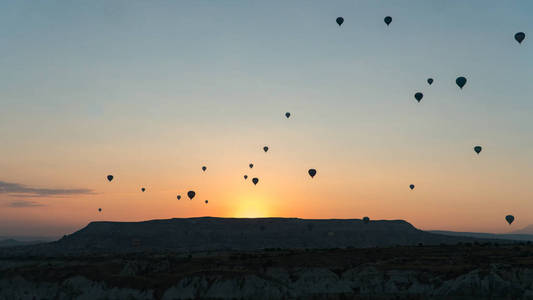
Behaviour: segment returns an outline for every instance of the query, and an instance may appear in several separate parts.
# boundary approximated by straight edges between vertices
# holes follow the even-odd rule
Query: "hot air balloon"
[[[98,208],[98,211],[101,212],[103,210],[100,208]]]
[[[253,184],[256,185],[259,181],[259,179],[254,177],[252,180]]]
[[[480,146],[476,146],[473,148],[475,152],[479,155],[482,150],[482,147]]]
[[[251,162],[249,165],[249,168],[253,168],[254,166],[253,162],[252,164]]]
[[[205,200],[205,204],[209,203],[208,202],[208,200]]]
[[[244,175],[244,176],[245,181],[248,177],[248,175]]]
[[[110,183],[113,179],[115,177],[112,175],[107,175],[107,179]]]
[[[412,190],[415,188],[415,185],[412,184],[408,187]]]
[[[187,195],[191,201],[195,196],[197,194],[193,191],[188,191]]]
[[[513,215],[507,215],[505,218],[506,220],[509,224],[510,226],[512,222],[513,224],[514,219],[515,219]]]
[[[180,200],[181,199],[181,195],[177,195],[177,200]]]
[[[204,171],[205,172],[207,168],[205,167],[207,166],[202,166],[202,171]]]
[[[434,81],[433,78],[428,78],[427,81],[430,86],[433,82]]]
[[[525,33],[523,32],[519,32],[514,35],[515,40],[516,40],[520,45],[525,38]]]
[[[420,102],[423,97],[423,94],[419,92],[416,92],[414,96],[417,101]]]
[[[384,23],[385,22],[388,27],[389,25],[392,21],[392,18],[390,16],[386,16],[384,19]]]
[[[269,150],[269,147],[268,146],[264,146],[263,149],[265,153]]]
[[[465,85],[467,81],[467,79],[466,78],[461,76],[462,77],[457,77],[456,82],[457,85],[462,89]]]
[[[146,189],[143,187],[141,189],[142,192],[145,192]]]
[[[368,224],[370,221],[369,217],[365,216],[364,218],[363,216],[363,220],[364,224]]]
[[[317,172],[316,169],[310,169],[309,168],[308,173],[312,178],[316,175]]]
[[[336,20],[337,24],[340,26],[343,24],[344,20],[342,17],[338,17]]]
[[[286,118],[288,118],[292,115],[291,114],[290,112],[286,112],[285,114]]]

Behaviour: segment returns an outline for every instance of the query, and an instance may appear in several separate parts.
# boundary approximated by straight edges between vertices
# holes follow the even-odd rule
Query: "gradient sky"
[[[95,220],[129,221],[194,216],[336,218],[406,219],[418,228],[465,231],[508,232],[533,223],[533,83],[533,53],[529,33],[533,33],[533,1],[460,0],[376,1],[271,0],[264,1],[127,1],[3,1],[0,9],[0,235],[62,235],[78,229]],[[462,91],[455,84],[457,75],[469,78]],[[526,39],[520,46],[513,37],[518,30],[526,33]],[[514,213],[516,221],[509,227],[503,217]],[[193,201],[184,198],[190,188],[198,193]],[[314,180],[306,174],[309,167],[319,170]],[[419,105],[412,96],[419,91],[425,94]],[[478,157],[471,148],[479,144],[485,148]],[[388,28],[382,19],[389,14],[394,20]],[[346,19],[341,28],[334,21],[339,15]],[[261,179],[256,187],[249,181],[254,175]],[[105,180],[107,173],[116,176],[111,184]],[[267,155],[260,149],[265,145],[271,146]],[[432,86],[426,84],[427,77],[436,79]],[[286,111],[293,113],[289,121],[283,116]]]

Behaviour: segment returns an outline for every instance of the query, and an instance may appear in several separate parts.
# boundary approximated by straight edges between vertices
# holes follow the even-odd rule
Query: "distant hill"
[[[507,240],[524,241],[533,241],[533,234],[521,234],[516,231],[512,233],[508,234],[481,233],[469,232],[465,232],[443,231],[430,231],[428,232],[439,234],[451,236],[470,237],[474,238],[493,239]]]
[[[10,248],[9,251],[0,251],[0,255],[66,255],[120,253],[147,251],[166,251],[189,252],[224,250],[256,250],[268,248],[298,249],[311,248],[346,248],[385,247],[398,245],[437,244],[455,244],[459,242],[473,242],[474,238],[436,234],[419,230],[406,221],[400,220],[389,221],[385,220],[372,221],[366,224],[361,219],[338,219],[316,220],[289,218],[265,218],[249,219],[204,217],[198,218],[156,220],[141,222],[93,222],[84,228],[55,242],[27,247]]]
[[[32,245],[37,244],[44,243],[44,241],[21,241],[13,239],[3,239],[1,240],[0,241],[0,247],[12,247],[17,246]]]
[[[533,224],[531,224],[521,229],[511,232],[513,234],[524,234],[533,235]]]
[[[49,242],[58,240],[61,237],[51,236],[41,236],[15,235],[0,235],[0,241],[2,240],[6,240],[11,239],[23,242],[40,241]]]

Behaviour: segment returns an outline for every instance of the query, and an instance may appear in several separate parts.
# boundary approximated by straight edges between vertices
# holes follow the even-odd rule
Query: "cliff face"
[[[20,249],[21,253],[36,255],[71,255],[105,253],[122,253],[148,251],[170,251],[185,252],[227,250],[255,250],[269,248],[302,249],[309,248],[380,247],[403,245],[454,243],[474,240],[467,237],[454,237],[429,233],[417,229],[406,221],[370,221],[367,225],[360,219],[338,220],[317,220],[278,218],[240,219],[205,217],[201,218],[158,220],[142,222],[94,222],[80,230],[55,242],[30,248]]]
[[[250,299],[276,299],[319,298],[335,299],[343,297],[368,297],[386,299],[408,298],[413,299],[426,299],[432,297],[459,297],[483,299],[495,298],[502,299],[527,299],[533,297],[533,270],[502,265],[490,265],[487,270],[476,269],[455,278],[432,277],[421,271],[397,270],[382,271],[371,266],[366,266],[350,269],[340,274],[326,268],[305,268],[291,271],[281,268],[270,268],[260,275],[245,275],[229,278],[223,275],[206,275],[185,277],[159,294],[152,290],[119,287],[77,276],[70,277],[60,282],[34,282],[18,277],[0,280],[0,299],[77,299]]]

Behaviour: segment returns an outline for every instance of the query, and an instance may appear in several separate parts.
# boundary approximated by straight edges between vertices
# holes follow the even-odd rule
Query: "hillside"
[[[418,245],[455,244],[459,242],[475,241],[467,237],[455,237],[425,232],[417,229],[407,222],[400,220],[389,221],[385,220],[371,221],[366,225],[361,219],[340,219],[314,220],[290,218],[268,218],[248,219],[203,217],[199,218],[156,220],[141,222],[93,222],[84,228],[55,242],[33,246],[4,249],[0,250],[0,255],[42,255],[46,256],[157,251],[190,252],[240,250],[258,250],[271,248],[294,249],[304,249],[383,247],[398,245]]]
[[[434,231],[428,231],[428,232],[445,235],[454,236],[470,237],[474,238],[493,239],[507,240],[522,241],[533,241],[533,234],[522,234],[515,232],[507,234],[482,233],[472,232],[464,232],[444,231],[440,231],[436,230]]]

